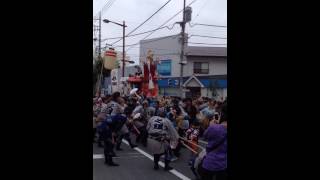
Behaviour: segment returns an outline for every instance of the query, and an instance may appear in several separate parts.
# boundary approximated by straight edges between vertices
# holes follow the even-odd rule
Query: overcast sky
[[[128,33],[144,21],[169,0],[115,0],[110,8],[103,12],[102,19],[109,19],[120,23],[124,20],[127,26],[126,31]],[[192,18],[191,23],[198,23],[220,25],[227,26],[227,0],[197,0],[191,5],[192,9]],[[183,8],[183,0],[172,0],[162,9],[146,23],[132,34],[151,30],[157,28],[167,20]],[[196,35],[227,37],[227,28],[200,26],[191,27],[187,24],[186,31],[189,35],[195,34]],[[122,36],[122,27],[116,25],[111,23],[102,23],[102,39]],[[147,38],[148,39],[177,34],[182,30],[177,23],[172,30],[162,29],[157,31]],[[214,44],[226,44],[227,40],[223,39],[219,39],[196,37],[190,37],[189,42],[207,43]],[[93,0],[93,17],[97,14],[107,2],[113,0]],[[139,46],[135,46],[126,53],[130,56],[130,59],[139,62]],[[134,44],[137,43],[148,34],[145,34],[126,38],[126,45]],[[172,26],[174,23],[182,20],[182,12],[169,22],[166,25]],[[102,45],[113,43],[115,40],[106,40]],[[194,0],[186,0],[186,5],[192,2]],[[122,41],[118,41],[115,45],[122,45]],[[205,46],[207,45],[188,44],[194,46]],[[121,51],[120,47],[115,49]],[[99,25],[97,21],[95,25]]]

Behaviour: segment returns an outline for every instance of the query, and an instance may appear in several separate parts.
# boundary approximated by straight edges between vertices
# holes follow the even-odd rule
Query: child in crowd
[[[195,145],[198,145],[199,136],[200,132],[200,125],[199,121],[194,121],[191,126],[186,132],[186,136],[189,141],[191,141],[191,143],[188,143],[188,147],[189,146],[196,152],[198,152],[198,147]],[[191,155],[189,161],[189,165],[192,165],[197,155],[196,153],[192,152],[191,151]]]

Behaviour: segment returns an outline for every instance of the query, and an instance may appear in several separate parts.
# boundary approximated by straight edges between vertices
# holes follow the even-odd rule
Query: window
[[[199,74],[208,74],[209,72],[209,63],[207,62],[194,62],[194,73]]]

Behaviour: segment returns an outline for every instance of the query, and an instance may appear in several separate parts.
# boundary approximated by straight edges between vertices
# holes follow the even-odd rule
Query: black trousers
[[[98,131],[98,145],[101,146],[102,146],[102,142],[104,141],[102,137],[103,137],[102,132],[100,131]]]
[[[164,155],[165,155],[165,159],[164,157],[165,161],[165,167],[168,167],[170,162],[169,157],[169,153],[167,149],[164,153],[158,154],[154,154],[154,166],[158,167],[158,163],[160,159],[161,156]]]
[[[137,137],[136,140],[137,143],[141,141],[142,145],[146,146],[147,145],[148,133],[146,129],[146,126],[144,126],[137,129],[141,132],[140,133]]]
[[[201,164],[199,167],[199,168],[198,172],[201,178],[201,180],[213,180],[214,175],[215,176],[215,180],[227,180],[227,174],[226,170],[220,171],[210,171],[203,168]]]
[[[173,151],[175,156],[178,157],[180,156],[180,150],[182,145],[179,140],[178,143],[176,147]],[[180,137],[184,137],[185,131],[184,130],[179,128],[178,131],[178,133]]]
[[[105,162],[107,163],[111,163],[113,162],[112,158],[113,152],[114,154],[113,149],[114,145],[112,143],[110,139],[106,139],[105,141],[104,139],[104,150]]]
[[[122,141],[123,138],[128,141],[128,142],[131,148],[133,144],[132,143],[130,137],[130,133],[128,133],[120,135],[117,139],[117,143],[116,148],[120,148]]]

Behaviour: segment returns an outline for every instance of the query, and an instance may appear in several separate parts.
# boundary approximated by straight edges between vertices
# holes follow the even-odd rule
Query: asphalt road
[[[174,170],[168,171],[164,171],[160,163],[160,169],[156,171],[153,168],[153,161],[149,158],[153,158],[153,156],[148,149],[139,144],[137,148],[131,149],[126,143],[122,143],[121,147],[124,151],[115,151],[118,157],[113,158],[115,162],[121,165],[117,167],[112,167],[104,165],[103,148],[98,148],[96,144],[93,144],[93,180],[177,180],[182,179],[187,180],[191,180],[195,178],[188,165],[188,160],[190,156],[190,152],[188,149],[184,148],[181,149],[181,155],[179,159],[169,164],[174,168]]]

